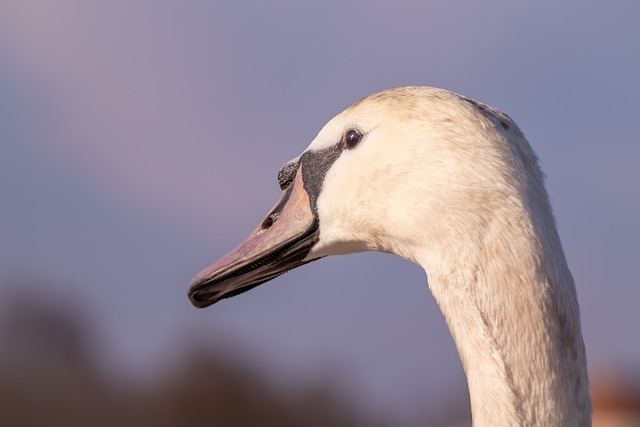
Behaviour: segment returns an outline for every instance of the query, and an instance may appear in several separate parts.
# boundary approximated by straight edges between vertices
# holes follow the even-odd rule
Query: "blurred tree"
[[[232,356],[224,356],[208,349],[194,347],[180,363],[149,383],[114,383],[96,363],[97,329],[90,316],[73,299],[63,295],[52,296],[43,291],[49,288],[34,280],[0,286],[3,293],[0,306],[0,427],[82,426],[155,427],[240,427],[249,426],[272,427],[386,427],[446,426],[469,427],[468,403],[463,396],[411,423],[395,420],[365,421],[333,387],[332,383],[303,384],[290,393],[280,392],[245,365],[237,363]]]
[[[115,426],[194,427],[201,426],[240,427],[244,426],[283,427],[359,427],[365,425],[350,411],[340,405],[331,390],[314,387],[305,388],[299,396],[285,396],[261,381],[247,369],[209,351],[194,349],[181,368],[169,373],[154,386],[116,385],[104,378],[92,360],[90,322],[72,302],[42,297],[38,287],[20,282],[3,300],[0,311],[0,426],[15,427],[45,426]]]

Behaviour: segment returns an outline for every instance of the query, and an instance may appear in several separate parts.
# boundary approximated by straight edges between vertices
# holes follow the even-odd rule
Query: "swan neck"
[[[472,251],[476,256],[466,258],[459,256],[430,270],[429,285],[446,319],[459,352],[468,381],[474,426],[591,426],[591,411],[585,352],[581,331],[577,298],[573,279],[568,269],[555,228],[542,240],[535,232],[506,234],[505,228],[494,234],[489,227],[481,244]]]

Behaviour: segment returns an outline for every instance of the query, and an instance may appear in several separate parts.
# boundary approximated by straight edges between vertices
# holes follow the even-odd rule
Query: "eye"
[[[362,136],[361,132],[355,129],[348,129],[345,133],[342,139],[342,143],[344,147],[348,149],[352,149],[356,147],[361,140]]]

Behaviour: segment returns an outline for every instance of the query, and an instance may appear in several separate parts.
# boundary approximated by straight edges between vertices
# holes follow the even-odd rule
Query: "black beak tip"
[[[218,301],[217,294],[218,296],[218,292],[212,291],[210,287],[208,287],[206,281],[204,281],[200,278],[194,278],[190,284],[188,292],[188,297],[193,306],[197,308],[205,308],[213,304]]]

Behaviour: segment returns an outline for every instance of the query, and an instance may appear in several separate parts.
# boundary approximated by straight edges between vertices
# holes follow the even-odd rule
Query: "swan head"
[[[445,261],[472,254],[463,242],[481,242],[483,231],[498,211],[512,204],[527,203],[531,183],[543,188],[535,156],[517,127],[509,117],[483,104],[444,90],[426,87],[404,87],[381,92],[363,99],[329,121],[303,153],[283,167],[277,176],[283,194],[260,224],[243,243],[194,278],[189,289],[190,300],[196,307],[204,307],[257,286],[291,269],[326,256],[372,250],[393,253],[420,264],[425,268],[441,266]]]

